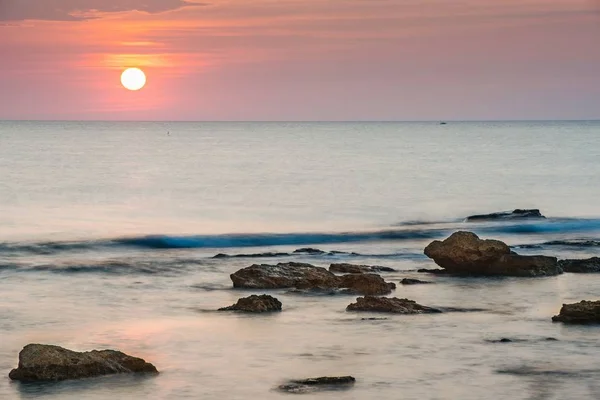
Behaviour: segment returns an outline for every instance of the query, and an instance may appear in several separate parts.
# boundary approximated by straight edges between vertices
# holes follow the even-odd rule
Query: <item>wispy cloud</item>
[[[78,21],[98,18],[104,13],[113,13],[133,11],[138,11],[152,14],[175,10],[188,6],[198,6],[204,4],[185,0],[1,0],[0,5],[0,21],[46,20],[51,21]]]

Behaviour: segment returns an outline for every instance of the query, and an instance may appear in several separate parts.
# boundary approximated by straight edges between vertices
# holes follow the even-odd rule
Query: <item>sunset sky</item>
[[[405,120],[600,119],[600,2],[590,0],[173,0],[0,0],[0,119],[171,120]],[[125,67],[139,67],[147,74],[147,86],[138,91],[125,90],[119,80]]]

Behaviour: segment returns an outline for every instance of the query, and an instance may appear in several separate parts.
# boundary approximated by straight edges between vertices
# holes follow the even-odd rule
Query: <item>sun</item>
[[[121,82],[124,87],[129,90],[136,91],[144,87],[146,83],[146,75],[141,69],[137,68],[129,68],[124,70],[121,76]]]

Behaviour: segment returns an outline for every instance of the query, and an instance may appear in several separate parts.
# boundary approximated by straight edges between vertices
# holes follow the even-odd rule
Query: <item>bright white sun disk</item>
[[[146,83],[146,77],[143,71],[138,68],[127,68],[121,75],[121,82],[124,87],[129,90],[135,91],[140,89],[144,87]]]

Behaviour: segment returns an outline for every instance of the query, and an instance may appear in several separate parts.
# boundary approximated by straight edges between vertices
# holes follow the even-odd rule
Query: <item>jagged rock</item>
[[[565,272],[578,273],[596,273],[600,272],[600,257],[593,257],[588,259],[576,259],[560,260],[559,265]]]
[[[349,274],[339,277],[340,282],[338,287],[346,288],[353,293],[365,295],[383,295],[391,293],[396,288],[396,284],[386,282],[381,276],[374,274]]]
[[[72,351],[58,346],[37,344],[29,344],[23,348],[19,355],[18,368],[11,371],[9,375],[10,379],[25,382],[48,381],[57,381],[93,377],[112,374],[144,372],[153,373],[158,373],[156,367],[140,358],[133,357],[118,351],[108,350],[81,352]]]
[[[545,217],[541,214],[539,209],[516,209],[511,212],[501,212],[486,214],[470,216],[466,218],[466,222],[483,221],[508,220],[517,219],[545,219]]]
[[[408,285],[427,284],[431,284],[432,282],[417,280],[419,279],[403,278],[400,283],[404,285]]]
[[[600,301],[585,301],[585,300],[578,303],[568,304],[563,304],[558,316],[553,316],[552,320],[556,322],[561,322],[571,324],[596,324],[600,323]]]
[[[355,378],[351,376],[344,376],[342,377],[326,377],[312,378],[301,380],[293,380],[285,384],[278,387],[281,391],[293,393],[304,393],[325,390],[338,390],[345,387],[348,388],[355,384]]]
[[[253,265],[235,272],[230,276],[235,287],[243,288],[264,289],[289,288],[315,290],[322,292],[326,292],[337,289],[345,289],[349,292],[357,294],[388,294],[395,288],[395,284],[386,282],[377,274],[356,274],[337,276],[323,268],[301,263],[281,263],[276,265]]]
[[[562,272],[555,257],[539,256],[524,256],[513,253],[506,244],[497,240],[482,240],[475,233],[460,231],[454,233],[444,241],[434,241],[426,247],[424,253],[435,261],[441,267],[450,273],[458,275],[509,276],[526,277],[558,275]]]
[[[397,271],[389,267],[377,266],[359,265],[344,263],[335,263],[330,265],[329,270],[330,272],[339,273],[345,273],[358,274],[374,272],[393,272]]]
[[[443,311],[437,309],[421,305],[412,300],[404,299],[369,296],[368,296],[356,298],[356,303],[348,304],[347,311],[383,312],[387,313],[410,314],[436,313],[440,313]]]
[[[251,295],[251,296],[239,299],[236,304],[228,307],[221,308],[217,311],[235,311],[257,313],[281,311],[282,307],[282,303],[277,299],[268,295]]]

